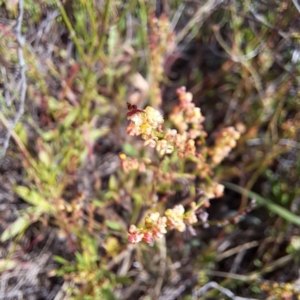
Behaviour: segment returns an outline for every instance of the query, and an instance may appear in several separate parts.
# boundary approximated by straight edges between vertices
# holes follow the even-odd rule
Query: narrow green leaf
[[[20,263],[16,260],[6,259],[0,259],[0,272],[11,270],[18,266],[19,264]]]
[[[241,194],[244,194],[256,200],[258,204],[265,206],[271,211],[277,214],[291,223],[300,226],[300,217],[294,214],[285,208],[274,203],[270,200],[263,197],[251,191],[249,191],[241,187],[231,183],[227,182],[223,184],[230,189]]]
[[[27,133],[27,132],[24,127],[22,123],[20,122],[16,124],[15,129],[14,129],[20,139],[24,145],[27,145],[28,140]]]
[[[32,205],[38,207],[47,213],[50,213],[53,209],[48,201],[40,194],[39,193],[24,186],[17,186],[15,189],[15,191],[23,200]]]
[[[76,260],[78,263],[79,264],[84,265],[85,263],[83,256],[78,252],[75,253]]]
[[[138,152],[136,148],[133,144],[128,143],[124,143],[123,148],[123,152],[127,155],[133,157],[138,157]]]
[[[102,137],[108,134],[110,129],[109,128],[108,126],[102,126],[104,127],[94,129],[90,129],[89,132],[89,136],[92,141],[94,141],[101,137]]]
[[[106,192],[103,199],[106,201],[109,200],[113,199],[114,200],[118,201],[120,197],[119,193],[114,191],[109,191],[107,192]]]
[[[138,205],[142,205],[144,201],[144,199],[142,195],[138,192],[134,192],[132,195],[132,197]]]
[[[48,152],[47,154],[47,152],[43,150],[44,151],[40,151],[38,154],[39,159],[45,166],[45,167],[49,168],[51,166],[52,162],[52,160],[49,154]]]
[[[118,222],[109,220],[106,220],[105,223],[110,229],[118,231],[122,229],[122,227]]]
[[[114,295],[111,290],[112,289],[107,288],[103,288],[101,292],[102,292],[103,299],[112,300],[116,300],[115,296]]]
[[[116,278],[116,282],[124,285],[130,285],[132,283],[132,279],[126,276],[117,276]]]
[[[116,50],[119,50],[117,46],[118,36],[118,31],[117,26],[111,26],[109,31],[109,35],[107,45],[108,43],[108,53],[110,57],[112,57],[116,54]]]
[[[10,239],[21,233],[22,233],[30,226],[31,222],[28,217],[24,216],[21,216],[13,223],[3,232],[1,237],[1,241],[4,242]]]
[[[51,110],[49,111],[54,111],[59,110],[60,106],[58,101],[53,97],[47,97],[47,100],[49,101],[47,101],[49,109]]]
[[[116,177],[113,175],[111,175],[109,179],[109,184],[108,182],[109,190],[112,191],[116,191],[118,189],[118,185]]]
[[[78,117],[79,113],[79,108],[74,108],[73,111],[70,112],[64,120],[63,123],[62,123],[65,128],[69,128],[76,119]]]
[[[55,259],[53,260],[63,265],[67,265],[71,263],[70,262],[63,258],[59,256],[54,255],[56,256],[52,257]]]
[[[104,206],[104,202],[96,199],[94,199],[93,198],[92,203],[95,207],[100,208]]]
[[[44,141],[49,141],[53,140],[53,139],[58,137],[59,133],[58,130],[54,129],[55,130],[51,130],[46,132],[41,131],[40,133]]]

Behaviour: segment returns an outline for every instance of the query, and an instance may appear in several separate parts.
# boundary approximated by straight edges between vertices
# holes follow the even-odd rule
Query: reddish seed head
[[[128,112],[126,116],[128,117],[126,118],[128,118],[137,113],[146,113],[144,112],[146,111],[137,109],[137,106],[135,105],[133,105],[129,103],[127,103],[127,107],[129,112]]]

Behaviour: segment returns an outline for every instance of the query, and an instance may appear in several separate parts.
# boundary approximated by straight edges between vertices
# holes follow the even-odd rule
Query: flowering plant
[[[192,101],[193,96],[182,87],[176,90],[180,102],[173,110],[168,119],[172,122],[175,128],[164,128],[164,119],[161,113],[149,105],[143,110],[138,109],[135,105],[128,104],[127,119],[131,121],[127,128],[127,133],[132,136],[140,136],[144,142],[144,146],[155,148],[159,157],[159,164],[146,163],[135,158],[129,158],[124,154],[120,155],[122,168],[127,172],[134,170],[143,173],[150,169],[155,173],[155,183],[158,192],[160,186],[169,186],[169,193],[173,183],[185,179],[193,187],[197,177],[205,181],[199,186],[197,195],[193,195],[199,201],[190,201],[190,210],[186,211],[184,206],[180,204],[166,210],[162,216],[156,211],[148,213],[144,220],[144,226],[138,228],[134,225],[130,225],[128,241],[132,243],[145,242],[150,243],[166,234],[168,229],[175,229],[183,233],[188,226],[198,223],[207,224],[207,214],[204,213],[203,208],[209,206],[209,199],[221,197],[225,187],[212,179],[213,172],[212,168],[217,167],[235,146],[241,134],[232,127],[225,128],[218,133],[213,147],[206,146],[205,139],[207,135],[202,124],[205,119],[201,112],[200,108],[196,107]],[[174,156],[176,163],[171,166],[169,155]],[[184,167],[189,163],[193,164],[191,171]],[[153,208],[158,204],[153,202]],[[167,172],[161,169],[172,170]],[[191,194],[193,194],[193,188],[191,188]]]

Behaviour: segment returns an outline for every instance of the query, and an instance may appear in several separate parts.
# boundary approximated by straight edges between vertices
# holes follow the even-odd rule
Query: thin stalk
[[[103,20],[102,20],[100,36],[100,40],[98,48],[96,52],[89,61],[87,73],[85,77],[84,87],[84,91],[83,95],[81,99],[81,104],[83,111],[82,115],[83,121],[88,121],[89,117],[90,101],[90,99],[88,95],[90,92],[91,77],[93,73],[92,65],[101,57],[101,52],[103,49],[106,40],[105,31],[108,24],[109,16],[109,11],[111,0],[107,0],[106,3],[105,7]],[[94,41],[93,44],[94,46]]]
[[[92,34],[92,42],[89,51],[89,57],[92,57],[95,46],[97,44],[98,40],[98,36],[96,18],[95,19],[96,12],[96,8],[93,4],[93,1],[87,1],[86,3],[86,7],[88,14],[89,19],[91,24]]]
[[[136,4],[137,0],[132,0],[130,4],[125,8],[116,21],[115,22],[114,21],[112,25],[116,25],[123,17],[127,15],[127,14]]]
[[[79,53],[82,58],[82,60],[85,56],[85,54],[83,49],[81,46],[77,37],[74,29],[67,15],[65,10],[60,1],[57,1],[57,5],[60,10],[63,19],[70,33],[70,35]]]
[[[111,0],[106,0],[106,3],[104,13],[104,18],[101,25],[100,38],[100,42],[97,50],[94,56],[94,59],[98,60],[98,56],[99,58],[102,50],[103,52],[103,48],[105,43],[106,38],[105,33],[106,28],[108,24],[109,16],[109,10],[111,2]]]

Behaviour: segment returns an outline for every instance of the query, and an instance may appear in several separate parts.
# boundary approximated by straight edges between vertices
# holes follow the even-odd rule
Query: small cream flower
[[[174,149],[174,147],[167,142],[169,141],[163,140],[159,140],[158,142],[157,140],[157,144],[156,147],[157,151],[161,153],[161,155],[172,153]]]
[[[153,129],[157,129],[159,125],[161,125],[164,121],[163,117],[162,116],[159,111],[154,109],[153,107],[147,106],[145,110],[145,111],[147,115],[147,119],[148,123],[152,126]]]
[[[181,232],[183,232],[186,230],[186,226],[183,220],[185,211],[183,206],[182,205],[178,205],[173,208],[174,209],[169,209],[165,211],[165,215],[167,219],[167,224],[170,228],[171,229],[176,229]]]

